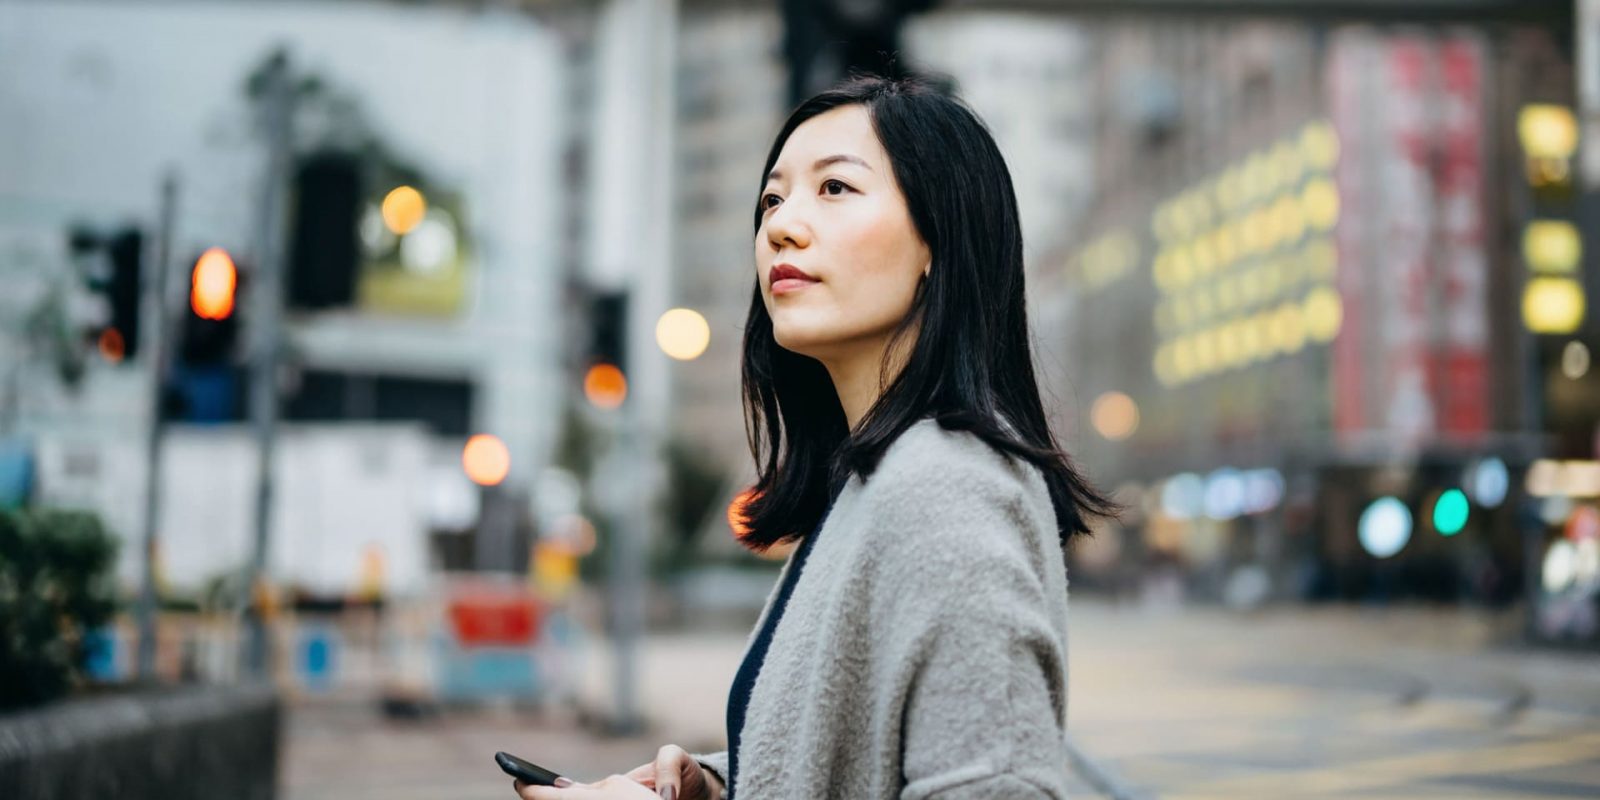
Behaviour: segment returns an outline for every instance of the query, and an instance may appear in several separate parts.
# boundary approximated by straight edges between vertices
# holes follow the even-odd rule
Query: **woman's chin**
[[[795,330],[790,327],[774,325],[774,340],[780,347],[797,354],[814,358],[818,358],[820,353],[827,349],[829,337],[818,335],[814,331],[802,330]]]

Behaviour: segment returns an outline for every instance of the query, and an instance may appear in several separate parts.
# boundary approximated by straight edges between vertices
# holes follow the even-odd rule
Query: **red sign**
[[[476,589],[456,595],[449,601],[447,615],[456,639],[460,645],[492,645],[531,646],[536,642],[542,617],[541,610],[535,599],[522,591]]]
[[[1483,132],[1488,121],[1481,101],[1486,48],[1481,35],[1468,32],[1396,34],[1350,28],[1335,35],[1326,73],[1330,111],[1342,148],[1336,175],[1342,210],[1335,235],[1340,256],[1336,282],[1344,305],[1344,321],[1332,355],[1335,430],[1350,434],[1379,433],[1414,446],[1439,435],[1481,434],[1489,426],[1487,254],[1484,247]]]

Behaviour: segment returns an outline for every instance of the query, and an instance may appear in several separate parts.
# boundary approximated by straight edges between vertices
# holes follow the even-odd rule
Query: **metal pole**
[[[293,113],[287,54],[281,49],[273,55],[266,72],[266,88],[262,119],[268,146],[268,157],[263,178],[256,256],[257,261],[252,290],[253,345],[251,349],[250,414],[257,444],[258,458],[254,546],[245,588],[249,601],[245,605],[248,622],[247,665],[252,677],[266,677],[270,660],[270,642],[261,603],[269,540],[270,514],[274,496],[273,476],[278,408],[277,373],[281,338],[283,233],[290,155],[291,122]]]
[[[643,597],[643,543],[652,499],[644,475],[637,396],[629,396],[624,403],[618,439],[614,446],[622,458],[611,458],[611,463],[622,467],[621,474],[609,475],[605,479],[620,480],[627,489],[627,500],[617,521],[610,571],[614,654],[614,687],[616,706],[609,732],[618,735],[632,735],[643,729],[643,723],[638,708],[638,643],[643,631],[644,602]]]
[[[670,399],[667,367],[653,340],[654,317],[667,307],[670,296],[670,273],[655,268],[625,278],[630,287],[624,338],[629,389],[618,420],[615,463],[621,467],[606,478],[624,482],[627,500],[619,510],[610,563],[613,634],[615,715],[609,727],[618,734],[635,733],[644,726],[638,696],[640,642],[646,629],[646,551],[651,535],[658,480],[656,440]],[[624,265],[639,252],[672,253],[671,226],[654,210],[672,204],[672,125],[675,117],[676,38],[678,7],[677,0],[615,0],[610,11],[623,16],[617,28],[621,46],[629,49],[628,73],[622,80],[604,84],[601,90],[624,93],[627,122],[663,132],[640,141],[627,139],[618,146],[634,148],[632,162],[645,170],[647,186],[633,195],[641,199],[627,208],[627,225],[641,232],[642,245],[615,253]],[[620,171],[607,174],[619,181],[637,181],[636,175]],[[641,85],[651,88],[642,107],[634,94]],[[601,125],[620,121],[602,118]]]
[[[150,327],[151,334],[150,419],[146,444],[146,499],[142,528],[143,573],[137,612],[139,633],[138,652],[138,676],[145,680],[153,679],[155,671],[157,594],[156,579],[156,562],[159,543],[160,487],[162,456],[162,443],[165,430],[164,395],[171,365],[173,340],[172,309],[177,307],[169,304],[169,274],[174,266],[172,252],[178,187],[175,175],[169,172],[162,183],[158,240],[146,283],[153,323]]]

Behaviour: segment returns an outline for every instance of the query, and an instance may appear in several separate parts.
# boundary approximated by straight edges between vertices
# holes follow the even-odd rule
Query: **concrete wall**
[[[180,687],[108,697],[78,699],[32,711],[0,716],[0,792],[12,800],[63,800],[116,797],[125,800],[186,800],[190,798],[230,798],[234,800],[268,800],[275,796],[282,717],[280,700],[269,686],[244,687]]]

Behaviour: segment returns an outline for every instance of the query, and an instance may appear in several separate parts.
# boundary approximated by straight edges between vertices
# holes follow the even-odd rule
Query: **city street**
[[[1052,648],[1070,602],[1065,751],[1073,798],[1600,798],[1600,0],[984,0],[223,1],[0,3],[0,213],[0,800],[227,798],[378,800],[512,798],[494,753],[505,750],[586,783],[650,762],[666,743],[700,754],[725,748],[728,695],[779,562],[822,521],[891,538],[941,567],[867,547],[829,564],[870,571],[837,585],[894,594],[893,604],[800,589],[786,614],[819,627],[816,648],[780,636],[768,662],[810,676],[748,710],[750,740],[796,745],[753,766],[842,747],[862,722],[832,714],[833,728],[793,724],[794,708],[898,708],[906,689],[882,637],[836,609],[864,609],[917,648],[929,641],[912,619],[1010,632],[1009,615],[1048,620]],[[1057,738],[1038,701],[977,701],[1008,681],[967,647],[953,683],[915,673],[930,708],[906,716],[907,742],[979,705],[1015,742]],[[752,800],[837,796],[918,774],[917,755],[876,737],[883,758],[833,759],[784,796],[749,774]],[[1041,561],[1056,527],[1064,537],[1072,598],[1053,579],[997,604],[982,571]],[[947,752],[939,760],[977,775],[979,755]]]
[[[1073,608],[1071,738],[1083,759],[1075,767],[1080,796],[1191,798],[1589,797],[1600,791],[1600,676],[1596,656],[1508,649],[1495,645],[1503,625],[1453,611],[1293,610],[1242,616],[1212,609],[1179,612],[1124,609],[1079,599]],[[658,745],[672,741],[692,750],[720,748],[725,695],[739,659],[743,633],[657,635],[644,645],[641,700],[652,729],[642,737],[604,738],[592,733],[569,711],[478,710],[415,722],[384,721],[373,703],[357,696],[298,700],[288,718],[281,789],[290,800],[336,798],[508,798],[508,781],[495,770],[491,755],[502,748],[585,779],[625,770],[650,758]],[[610,674],[604,649],[588,653],[584,707],[602,708]]]

